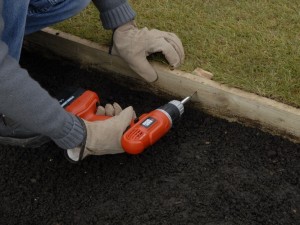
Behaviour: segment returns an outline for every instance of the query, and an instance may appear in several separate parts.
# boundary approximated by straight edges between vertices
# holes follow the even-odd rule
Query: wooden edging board
[[[295,108],[282,103],[234,88],[223,85],[207,78],[178,70],[171,70],[168,66],[155,62],[151,62],[155,69],[159,77],[158,81],[152,84],[145,83],[137,74],[133,72],[121,58],[108,54],[108,47],[102,46],[95,43],[78,37],[73,35],[49,28],[46,28],[41,31],[30,35],[25,38],[24,46],[31,51],[38,51],[46,54],[51,53],[76,62],[82,65],[98,69],[100,71],[108,71],[114,73],[118,80],[128,78],[139,84],[138,87],[146,87],[151,90],[158,90],[163,93],[179,98],[187,96],[197,91],[193,99],[194,105],[198,108],[214,116],[241,123],[250,126],[259,128],[275,135],[279,135],[300,144],[300,109]]]

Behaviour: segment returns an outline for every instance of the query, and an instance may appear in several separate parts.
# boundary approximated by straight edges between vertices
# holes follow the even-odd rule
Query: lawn
[[[144,0],[131,0],[130,3],[138,14],[136,20],[139,27],[155,28],[176,33],[181,39],[185,48],[186,58],[185,62],[179,69],[190,72],[196,68],[200,67],[214,74],[213,80],[267,97],[300,108],[300,0],[294,0],[255,0],[251,1],[243,0],[238,1],[226,0],[208,0],[202,1],[192,0],[188,1],[176,0],[154,0],[150,1]],[[92,4],[77,16],[55,26],[54,28],[94,41],[100,44],[108,45],[111,41],[111,31],[104,31],[100,24],[98,12]]]

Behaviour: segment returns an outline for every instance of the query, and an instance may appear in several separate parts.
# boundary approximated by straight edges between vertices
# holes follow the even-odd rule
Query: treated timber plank
[[[149,88],[154,91],[158,90],[164,93],[172,95],[176,97],[183,97],[189,95],[197,89],[197,95],[193,97],[194,105],[212,115],[259,128],[276,135],[280,135],[293,141],[300,143],[300,109],[266,98],[234,88],[229,87],[208,79],[204,76],[188,73],[178,70],[171,70],[165,65],[155,62],[151,62],[159,76],[158,81],[150,85],[146,83],[133,71],[128,66],[121,58],[114,56],[108,55],[108,47],[102,46],[84,39],[59,31],[50,28],[46,28],[40,32],[27,36],[24,42],[24,46],[33,51],[41,51],[47,54],[51,52],[57,55],[97,69],[113,72],[120,79],[128,77],[143,86]]]

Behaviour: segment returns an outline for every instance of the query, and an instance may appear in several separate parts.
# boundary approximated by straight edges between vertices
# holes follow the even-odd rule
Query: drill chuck
[[[173,100],[168,103],[164,105],[157,109],[158,110],[165,114],[169,119],[171,124],[177,119],[180,118],[184,111],[184,107],[182,103],[180,101],[176,100]]]

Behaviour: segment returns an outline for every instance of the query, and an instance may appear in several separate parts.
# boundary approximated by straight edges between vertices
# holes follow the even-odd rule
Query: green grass
[[[205,0],[201,1],[195,0],[184,1],[180,0],[131,0],[130,3],[138,14],[136,19],[139,27],[155,28],[176,33],[181,39],[185,48],[186,58],[185,62],[179,69],[190,72],[199,67],[214,73],[213,79],[219,82],[283,102],[293,106],[300,107],[300,0],[238,0]],[[78,16],[55,26],[56,28],[102,44],[110,44],[111,32],[102,29],[97,10],[91,5]]]

